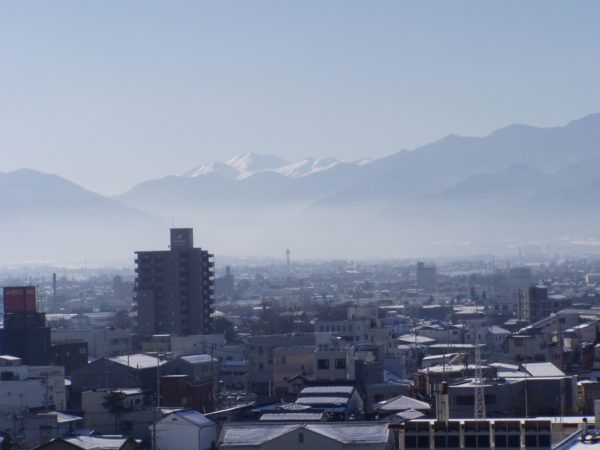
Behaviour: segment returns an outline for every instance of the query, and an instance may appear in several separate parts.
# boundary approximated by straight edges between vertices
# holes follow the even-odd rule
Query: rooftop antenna
[[[474,391],[475,402],[474,409],[474,419],[484,420],[486,417],[486,410],[484,392],[484,385],[481,365],[482,363],[480,350],[479,327],[477,326],[475,330],[475,368]]]

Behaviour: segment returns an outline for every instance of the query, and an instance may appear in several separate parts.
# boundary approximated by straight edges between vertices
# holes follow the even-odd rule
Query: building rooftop
[[[183,410],[172,413],[172,415],[176,416],[200,428],[203,427],[216,425],[214,424],[216,423],[199,412],[194,410]],[[161,420],[169,420],[168,416]]]
[[[403,411],[412,409],[415,410],[427,410],[431,409],[431,405],[427,403],[404,395],[400,395],[400,396],[380,402],[374,405],[374,408],[383,411],[391,412],[394,411]]]
[[[349,398],[347,397],[327,396],[329,397],[319,396],[317,397],[304,397],[296,399],[296,403],[308,405],[344,405],[349,402]]]
[[[111,361],[131,368],[140,369],[146,369],[161,366],[167,362],[165,360],[161,360],[153,356],[148,355],[144,354],[134,354],[130,355],[126,355],[107,358]]]
[[[65,441],[77,447],[78,448],[92,450],[118,450],[124,445],[128,438],[120,437],[109,437],[87,436],[80,435],[71,437],[64,438]]]
[[[255,424],[242,424],[226,425],[223,430],[220,441],[220,447],[251,446],[261,445],[295,430],[302,429],[324,436],[340,443],[349,444],[382,444],[388,442],[390,432],[387,423],[346,423],[292,424],[271,424],[267,423]]]
[[[528,363],[522,364],[523,369],[532,376],[537,377],[560,377],[565,376],[565,373],[557,367],[551,362],[540,362],[538,363]]]
[[[209,356],[211,355],[205,354],[195,354],[197,355],[193,355],[181,356],[180,359],[188,363],[193,364],[203,364],[213,362],[217,362],[218,360],[219,359]]]
[[[306,387],[302,389],[299,395],[309,395],[340,394],[344,394],[351,395],[355,389],[354,386],[312,386]]]
[[[266,413],[261,416],[260,421],[291,421],[300,422],[321,421],[325,415],[323,413],[303,412],[285,412],[283,413]]]

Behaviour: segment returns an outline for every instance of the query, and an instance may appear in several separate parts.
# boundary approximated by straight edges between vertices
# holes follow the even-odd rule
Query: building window
[[[322,370],[326,370],[329,369],[329,360],[327,359],[320,359],[317,361],[318,365],[318,369]]]
[[[286,357],[284,356],[278,356],[276,360],[277,362],[277,364],[286,364]]]
[[[336,359],[335,362],[335,368],[338,369],[345,369],[346,367],[346,360],[344,359]]]
[[[302,432],[299,432],[298,437],[298,441],[299,443],[303,443],[304,441],[303,437],[304,437]]]

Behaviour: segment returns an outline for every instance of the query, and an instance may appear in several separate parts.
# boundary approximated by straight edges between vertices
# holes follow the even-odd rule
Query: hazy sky
[[[545,126],[559,125],[600,109],[600,1],[368,1],[334,0],[212,1],[41,1],[9,0],[0,2],[0,172],[25,167],[56,173],[103,194],[116,194],[143,180],[180,172],[210,160],[224,160],[244,152],[270,153],[289,159],[307,156],[332,156],[345,159],[381,156],[429,142],[450,133],[479,136],[514,122]]]

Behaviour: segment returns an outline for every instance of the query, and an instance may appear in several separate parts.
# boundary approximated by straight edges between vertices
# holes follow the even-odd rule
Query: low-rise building
[[[166,449],[177,448],[177,450],[211,450],[216,448],[217,434],[217,428],[216,423],[206,417],[198,411],[190,410],[182,410],[167,415],[161,418],[155,425],[150,427],[152,433],[158,449]]]
[[[221,432],[218,443],[218,448],[225,450],[277,450],[281,449],[294,450],[303,450],[309,448],[313,450],[394,450],[393,436],[386,423],[369,422],[313,423],[308,424],[288,423],[274,423],[262,422],[254,424],[226,424]]]

